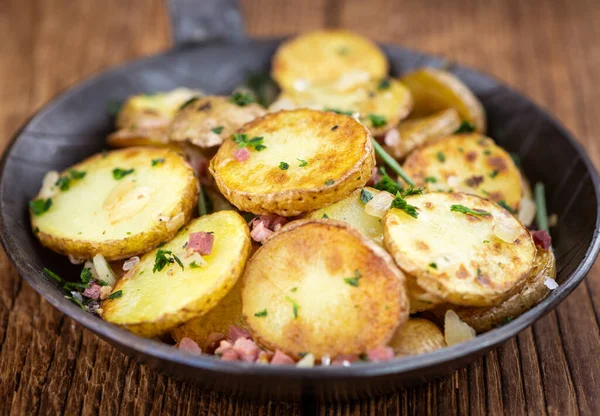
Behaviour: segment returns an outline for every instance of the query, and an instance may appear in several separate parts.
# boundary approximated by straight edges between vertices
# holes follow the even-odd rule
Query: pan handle
[[[238,0],[168,0],[168,8],[171,16],[173,40],[176,47],[188,44],[195,44],[213,40],[225,39],[236,40],[244,38],[244,26]]]

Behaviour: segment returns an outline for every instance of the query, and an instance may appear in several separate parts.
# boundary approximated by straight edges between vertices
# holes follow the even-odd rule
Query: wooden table
[[[558,308],[515,339],[466,368],[435,382],[385,397],[344,404],[322,403],[261,403],[222,395],[165,377],[134,362],[47,304],[19,277],[2,252],[0,259],[0,404],[1,414],[119,414],[326,414],[412,414],[435,413],[510,414],[600,414],[600,267],[596,265],[584,283]],[[491,73],[527,94],[558,117],[585,145],[596,163],[600,162],[600,127],[597,107],[600,100],[600,9],[596,0],[549,0],[542,2],[511,0],[440,0],[420,1],[308,0],[289,2],[278,0],[248,0],[242,2],[248,33],[255,36],[283,35],[323,27],[348,27],[376,40],[398,44],[441,55]],[[58,93],[97,72],[127,60],[164,50],[170,46],[169,26],[163,3],[158,0],[125,1],[121,0],[4,0],[0,1],[0,143],[5,146],[13,132],[37,109]]]

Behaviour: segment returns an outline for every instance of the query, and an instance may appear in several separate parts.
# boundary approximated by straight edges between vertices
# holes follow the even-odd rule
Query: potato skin
[[[292,356],[299,357],[299,353],[310,352],[318,359],[328,355],[332,357],[341,354],[357,354],[386,343],[398,325],[408,320],[408,304],[404,277],[385,251],[353,228],[339,220],[294,220],[276,233],[259,249],[248,263],[244,276],[244,286],[242,291],[243,311],[255,340],[270,349],[278,348]],[[356,276],[356,269],[360,275],[356,287],[343,279]],[[260,316],[262,310],[266,310],[266,316]],[[294,303],[297,307],[295,318]]]
[[[234,286],[242,273],[251,248],[251,243],[248,226],[243,218],[235,211],[222,211],[192,220],[174,239],[162,247],[163,250],[170,250],[179,257],[184,264],[184,271],[175,263],[162,271],[152,272],[157,250],[151,251],[140,258],[140,262],[116,283],[113,292],[122,291],[122,296],[115,299],[105,299],[101,304],[103,318],[136,334],[145,337],[153,337],[170,331],[182,324],[206,313],[216,306]],[[212,254],[203,257],[208,264],[192,270],[184,254],[183,243],[188,241],[189,233],[199,231],[212,232],[216,235]]]
[[[126,177],[118,181],[112,179],[110,169],[135,167],[140,171],[151,166],[152,159],[164,159],[164,164],[155,169],[162,169],[168,165],[168,170],[159,174],[180,178],[183,183],[174,190],[169,188],[156,190],[169,200],[176,199],[176,203],[165,207],[161,214],[170,219],[181,213],[184,217],[181,224],[188,222],[196,205],[198,190],[198,184],[191,168],[179,154],[167,149],[136,147],[132,147],[93,156],[69,168],[61,173],[61,177],[68,176],[68,172],[73,170],[86,172],[86,176],[80,180],[72,181],[69,191],[57,193],[52,199],[54,203],[50,210],[40,216],[31,215],[31,224],[38,238],[43,245],[63,255],[69,255],[77,259],[90,259],[100,253],[109,261],[128,258],[148,251],[162,242],[170,240],[177,232],[177,228],[169,230],[166,222],[157,219],[151,228],[131,229],[118,231],[114,225],[106,224],[106,215],[101,205],[102,201],[92,202],[92,198],[86,197],[90,192],[103,197],[110,194],[110,191],[99,188],[88,189],[97,178],[96,170],[100,170],[106,177],[110,187],[117,186],[130,178]],[[65,221],[72,222],[78,219],[83,209],[96,212],[98,216],[90,217],[78,232],[67,227],[57,227]],[[109,237],[97,236],[96,228],[106,226]],[[72,199],[75,191],[81,198],[76,204]],[[60,200],[71,197],[61,205]]]
[[[478,134],[457,134],[438,140],[412,152],[404,162],[403,168],[419,187],[424,187],[429,191],[456,191],[474,194],[498,203],[504,201],[513,211],[517,212],[523,193],[521,175],[513,160],[505,150],[495,144],[491,138]]]
[[[364,185],[369,180],[375,161],[371,135],[367,129],[352,117],[313,110],[303,109],[268,114],[245,125],[239,130],[239,134],[246,134],[248,138],[263,137],[266,148],[260,151],[250,150],[251,157],[245,162],[238,162],[232,154],[239,147],[232,139],[226,140],[210,163],[210,170],[222,194],[240,210],[257,214],[275,213],[284,216],[294,216],[309,211],[321,208],[344,198],[355,189]],[[283,171],[279,166],[281,162],[289,163],[289,168]],[[300,168],[301,160],[307,161],[307,165]]]
[[[412,355],[416,355],[434,351],[447,346],[442,332],[438,326],[432,322],[428,320],[420,318],[411,318],[397,329],[392,338],[388,344],[394,351],[397,356]]]

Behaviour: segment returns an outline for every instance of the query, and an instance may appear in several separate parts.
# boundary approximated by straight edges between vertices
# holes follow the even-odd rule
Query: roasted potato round
[[[438,111],[453,108],[457,110],[461,118],[474,124],[477,132],[484,133],[486,129],[486,117],[484,108],[477,98],[461,80],[449,72],[433,68],[423,68],[410,73],[400,79],[410,89],[414,100],[414,105],[411,117],[418,118],[430,115]]]
[[[365,187],[354,191],[351,195],[327,207],[309,213],[306,217],[312,219],[329,218],[344,221],[360,231],[379,245],[383,245],[383,230],[380,218],[368,214],[365,210],[366,203],[373,198],[373,196],[386,191],[381,191],[369,187]]]
[[[197,199],[198,185],[192,169],[179,154],[167,149],[139,147],[119,150],[93,156],[69,168],[61,174],[59,179],[48,187],[43,187],[35,201],[52,201],[46,212],[36,214],[36,210],[31,209],[31,224],[42,244],[57,252],[81,260],[90,259],[100,253],[108,260],[124,259],[147,251],[164,241],[170,240],[190,218]]]
[[[399,208],[392,208],[384,218],[384,244],[402,270],[416,278],[416,283],[425,291],[456,305],[487,306],[496,305],[520,289],[531,271],[535,253],[535,247],[529,231],[510,213],[496,204],[476,196],[462,193],[429,193],[422,195],[414,195],[406,198],[407,207],[414,207],[418,215],[417,219]]]
[[[478,134],[459,134],[434,142],[412,152],[404,162],[403,168],[419,187],[425,187],[430,191],[458,191],[478,195],[507,207],[514,212],[518,210],[523,192],[522,188],[521,175],[513,160],[507,152],[495,144],[492,139]]]
[[[355,189],[362,186],[369,180],[375,161],[371,135],[367,129],[352,117],[326,112],[305,109],[268,114],[243,126],[233,138],[226,140],[210,163],[210,170],[222,194],[240,210],[258,214],[275,213],[285,216],[291,216],[324,207],[345,197]],[[236,152],[247,149],[246,160],[236,158]]]
[[[116,126],[118,130],[107,138],[108,145],[115,147],[150,146],[170,146],[168,136],[168,127],[180,107],[194,97],[198,97],[203,95],[202,91],[183,88],[178,88],[168,92],[152,94],[142,94],[131,97],[124,103],[116,117]]]
[[[317,87],[301,91],[293,91],[283,92],[271,106],[270,111],[286,110],[300,108],[309,108],[319,110],[339,112],[357,116],[361,122],[369,128],[373,135],[380,135],[396,125],[409,114],[412,106],[412,98],[409,90],[397,80],[389,78],[369,81],[351,90],[338,92],[329,87]]]
[[[410,305],[410,312],[411,314],[428,311],[434,309],[438,305],[444,303],[443,299],[422,289],[417,283],[417,279],[413,276],[405,274],[407,282],[407,288]]]
[[[273,350],[277,348],[294,357],[299,357],[299,353],[310,352],[318,359],[326,355],[357,354],[386,343],[397,327],[408,319],[409,308],[404,277],[385,251],[353,228],[339,220],[297,220],[285,226],[262,246],[249,261],[244,275],[243,300],[243,312],[255,340]]]
[[[388,72],[388,63],[387,59],[380,49],[371,41],[359,35],[343,30],[320,30],[304,34],[282,44],[275,53],[272,63],[272,76],[282,89],[287,91],[292,90],[300,91],[315,86],[330,85],[340,91],[351,89],[356,85],[372,79],[380,79],[386,76]]]
[[[429,352],[446,347],[444,335],[438,326],[432,322],[421,318],[411,318],[397,329],[388,344],[393,349],[395,354],[399,356],[408,355],[415,355]]]
[[[461,122],[458,114],[455,109],[451,108],[432,114],[434,115],[416,119],[403,120],[398,127],[396,132],[390,131],[385,138],[385,149],[389,154],[398,159],[404,159],[411,151],[424,144],[429,143],[452,134],[460,127]]]
[[[102,317],[139,335],[147,337],[156,336],[171,330],[181,324],[208,312],[222,300],[235,284],[242,272],[251,247],[249,229],[244,219],[235,211],[221,211],[214,214],[203,216],[192,221],[179,232],[175,238],[163,246],[142,256],[139,263],[117,282],[110,297],[101,303]],[[214,241],[211,254],[203,256],[186,248],[191,233],[199,232],[213,233]]]
[[[265,110],[260,105],[253,103],[238,106],[230,97],[220,96],[206,96],[188,103],[178,112],[170,126],[168,136],[171,141],[187,141],[201,148],[207,148],[220,145],[225,137],[229,137],[244,124],[264,114]]]

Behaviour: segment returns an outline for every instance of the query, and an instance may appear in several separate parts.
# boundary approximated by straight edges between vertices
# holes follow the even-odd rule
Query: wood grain
[[[541,415],[600,414],[600,265],[596,265],[581,286],[556,310],[500,348],[463,369],[431,383],[375,399],[342,404],[328,403],[262,403],[226,396],[168,378],[130,360],[52,308],[17,275],[4,254],[0,252],[0,414],[242,414],[283,415],[480,414]],[[532,98],[555,115],[584,144],[597,166],[600,161],[600,126],[597,122],[596,106],[600,99],[600,10],[595,0],[554,0],[534,3],[515,0],[408,1],[314,0],[291,2],[272,0],[246,0],[242,2],[248,33],[257,36],[285,35],[322,27],[341,27],[353,29],[378,41],[394,43],[444,56],[491,73]],[[4,147],[12,133],[37,109],[62,90],[95,73],[128,60],[167,49],[171,41],[163,1],[83,0],[3,0],[0,6],[0,146]]]

